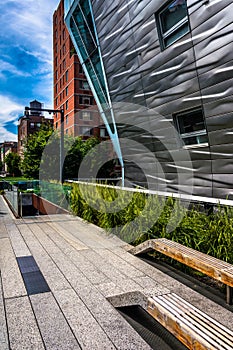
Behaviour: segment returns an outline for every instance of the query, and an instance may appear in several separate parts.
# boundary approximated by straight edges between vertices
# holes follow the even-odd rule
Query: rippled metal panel
[[[117,102],[131,103],[149,108],[164,117],[170,124],[171,128],[174,128],[172,117],[174,113],[194,107],[202,107],[204,114],[209,141],[209,145],[188,150],[192,162],[193,172],[192,176],[194,185],[193,194],[225,198],[233,192],[231,179],[233,172],[233,63],[232,38],[233,24],[233,1],[228,0],[220,1],[213,0],[205,1],[187,0],[190,28],[190,32],[165,50],[161,50],[155,18],[155,14],[166,2],[162,0],[135,0],[105,1],[92,0],[95,21],[107,79],[110,97],[113,104]],[[182,142],[166,127],[156,118],[144,116],[137,107],[133,118],[124,118],[116,113],[116,123],[126,123],[118,129],[120,138],[134,140],[139,144],[143,144],[149,151],[149,155],[140,151],[140,146],[135,145],[132,149],[133,157],[136,164],[144,164],[150,183],[155,188],[163,188],[174,191],[186,191],[190,179],[186,178],[186,183],[180,183],[178,176],[182,169],[186,171],[190,165],[182,154]],[[135,165],[129,163],[126,174],[133,183],[145,179]],[[157,173],[152,172],[153,154],[159,164]],[[126,146],[122,145],[122,151],[127,165],[127,157],[130,152]],[[150,128],[151,135],[142,132],[146,125]],[[166,139],[165,145],[162,139],[163,135]],[[139,128],[134,130],[131,124]],[[180,168],[176,167],[178,161]]]

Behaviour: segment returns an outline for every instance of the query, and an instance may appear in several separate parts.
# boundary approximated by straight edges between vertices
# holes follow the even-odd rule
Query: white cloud
[[[17,141],[17,135],[12,133],[8,131],[2,126],[0,126],[0,138],[1,142],[8,141]]]
[[[30,76],[30,74],[20,70],[16,67],[10,63],[2,60],[0,58],[0,77],[3,78],[6,76],[2,73],[5,72],[10,72],[12,74],[19,76]]]
[[[34,48],[38,47],[38,51],[43,57],[43,53],[52,57],[52,27],[53,13],[58,5],[59,1],[55,0],[40,0],[36,1],[28,0],[24,2],[18,0],[13,2],[16,6],[10,8],[10,10],[8,6],[8,11],[7,15],[8,19],[6,24],[11,33],[15,33],[15,37],[18,42],[24,39],[25,43],[30,42]],[[4,8],[4,4],[0,7]]]
[[[24,106],[20,105],[17,103],[13,101],[8,97],[6,96],[0,95],[0,103],[1,107],[0,112],[0,141],[17,141],[17,135],[7,130],[5,126],[7,122],[12,122],[13,125],[16,125],[18,118],[22,114],[24,110]]]
[[[52,86],[53,82],[52,67],[52,53],[53,55],[52,41],[53,14],[59,4],[59,0],[29,0],[25,1],[19,0],[0,1],[0,12],[1,34],[0,52],[1,56],[0,65],[0,77],[1,81],[0,100],[1,109],[0,110],[0,143],[4,140],[16,140],[17,136],[7,130],[6,127],[7,122],[11,122],[15,125],[19,116],[23,113],[24,107],[15,101],[28,101],[40,95],[39,99],[50,105],[52,102]],[[19,89],[15,88],[11,90],[12,76],[15,76],[17,81],[23,77],[30,77],[27,81],[28,84],[25,90],[21,88],[21,83]],[[20,48],[22,52],[22,59],[24,64],[20,65],[20,61],[14,63],[14,49],[18,53]],[[23,60],[25,52],[25,57],[29,55],[33,56],[37,60],[32,60],[33,64],[30,67],[30,60],[27,59],[28,63],[28,70],[25,66],[26,58]],[[7,79],[10,71],[11,81]],[[30,92],[31,90],[31,95],[26,97]]]

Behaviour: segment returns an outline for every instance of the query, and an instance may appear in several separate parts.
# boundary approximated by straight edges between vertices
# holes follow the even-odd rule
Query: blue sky
[[[24,106],[28,106],[30,101],[36,99],[45,104],[45,107],[53,107],[52,96],[53,75],[52,54],[52,21],[53,13],[59,4],[59,0],[2,0],[0,4],[0,22],[1,26],[0,35],[0,142],[5,141],[17,141],[17,124],[18,118],[24,113]]]

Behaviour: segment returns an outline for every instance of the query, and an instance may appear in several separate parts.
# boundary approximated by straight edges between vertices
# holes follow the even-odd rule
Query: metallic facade
[[[233,0],[186,1],[189,30],[167,47],[161,47],[161,35],[159,31],[158,14],[170,3],[173,7],[179,3],[184,5],[184,1],[176,0],[168,2],[161,0],[102,0],[66,0],[65,5],[66,12],[65,17],[67,26],[81,60],[104,120],[111,130],[111,136],[118,154],[125,166],[125,176],[131,183],[145,186],[151,189],[171,192],[190,193],[201,196],[219,198],[232,198],[233,194],[233,98],[233,53],[232,48]],[[185,113],[194,109],[202,109],[207,142],[186,146],[176,129],[174,119],[177,114]],[[83,11],[84,6],[89,12],[89,22],[96,47],[97,61],[92,61],[94,72],[88,65],[94,50],[85,57],[81,47],[86,46],[84,38],[80,41],[77,35],[82,30],[75,18],[77,11]],[[102,89],[105,93],[105,102],[100,99],[100,90],[95,83],[95,75],[102,83]]]

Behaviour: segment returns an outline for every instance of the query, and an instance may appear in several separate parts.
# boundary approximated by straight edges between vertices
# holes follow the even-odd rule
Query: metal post
[[[226,288],[226,303],[230,305],[232,304],[232,292],[233,288],[227,285]]]
[[[64,110],[62,110],[64,109],[60,110],[60,117],[61,115],[60,122],[60,179],[61,185],[63,182],[63,170],[64,152]]]

